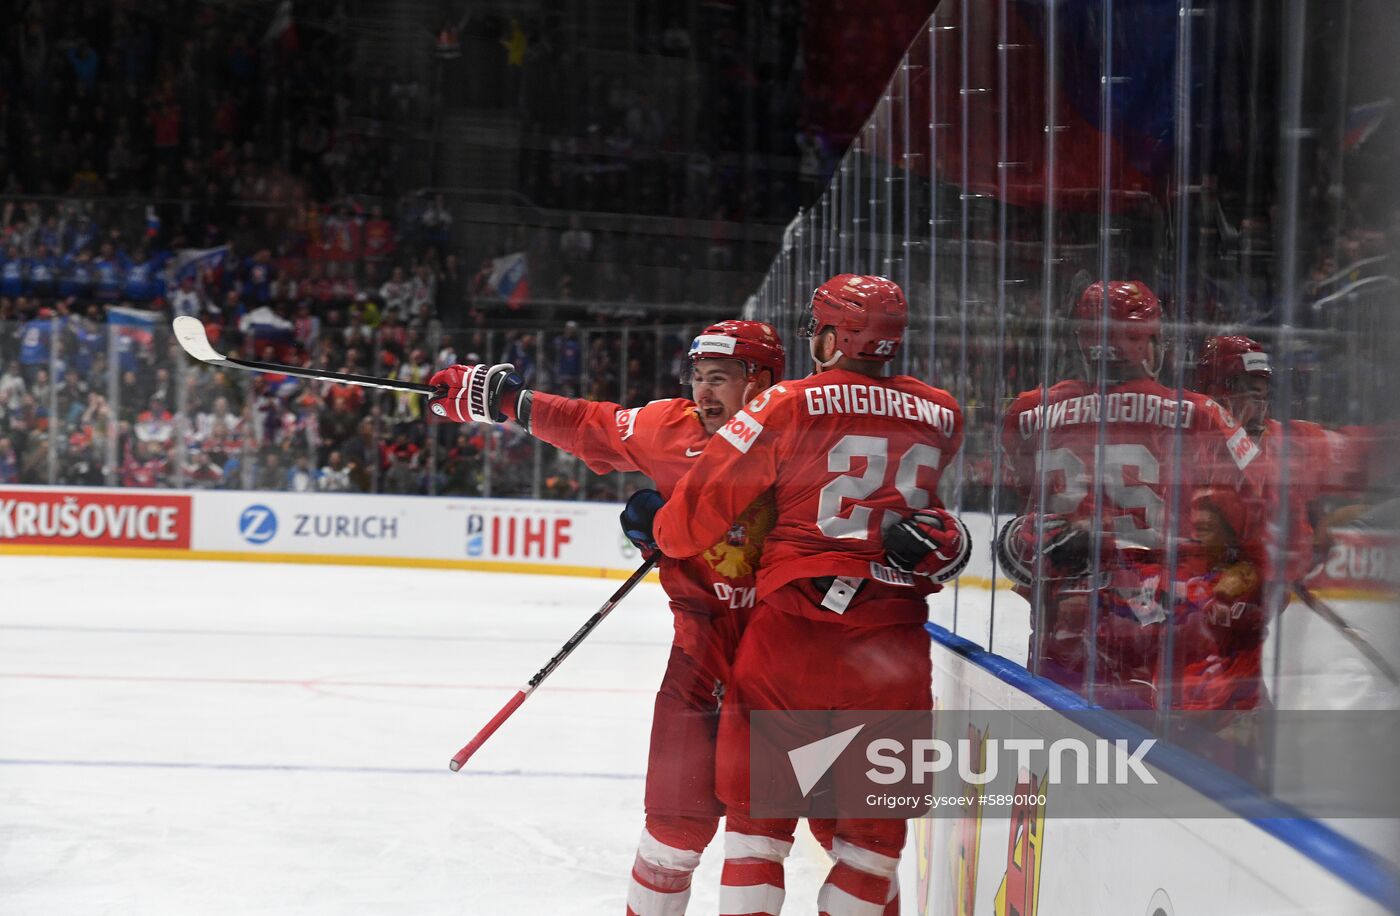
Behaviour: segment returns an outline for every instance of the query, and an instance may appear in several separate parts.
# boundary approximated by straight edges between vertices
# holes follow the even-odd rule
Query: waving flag
[[[164,318],[161,314],[153,311],[126,306],[107,306],[106,311],[108,325],[116,330],[117,365],[121,371],[135,370],[137,366],[136,356],[139,351],[150,348],[153,344],[155,327]]]
[[[259,306],[241,317],[239,321],[239,331],[261,341],[280,344],[292,342],[294,327],[293,322],[278,315],[269,306]]]
[[[488,289],[495,295],[506,301],[509,307],[513,309],[519,308],[528,298],[529,293],[527,260],[524,252],[515,252],[492,260],[491,267],[486,283]]]
[[[1348,108],[1343,141],[1343,151],[1350,151],[1360,146],[1376,131],[1392,105],[1392,99],[1388,98]]]
[[[203,271],[214,268],[220,264],[229,251],[229,246],[226,244],[206,249],[181,249],[169,263],[166,273],[168,287],[173,288],[187,277],[198,279]]]

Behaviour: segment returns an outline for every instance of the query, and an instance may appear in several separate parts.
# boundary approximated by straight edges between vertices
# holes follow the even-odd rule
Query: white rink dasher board
[[[56,487],[0,487],[0,553],[200,559],[430,567],[503,572],[532,572],[624,578],[641,562],[635,548],[622,536],[617,521],[620,505],[608,503],[351,494]]]
[[[1077,819],[1052,816],[1031,812],[1012,840],[1012,818],[934,818],[914,822],[919,861],[918,912],[927,916],[961,916],[966,913],[1135,913],[1168,916],[1193,913],[1290,914],[1334,914],[1350,916],[1400,912],[1400,890],[1395,873],[1322,824],[1305,818],[1278,822],[1272,831],[1243,818],[1187,819]],[[1048,710],[1052,707],[1024,688],[1046,695],[1062,690],[932,624],[935,703],[939,710]]]

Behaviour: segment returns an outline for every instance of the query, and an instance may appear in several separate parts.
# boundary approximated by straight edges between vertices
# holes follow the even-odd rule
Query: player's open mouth
[[[724,409],[721,404],[716,406],[701,406],[702,415],[708,419],[721,419],[723,415]]]

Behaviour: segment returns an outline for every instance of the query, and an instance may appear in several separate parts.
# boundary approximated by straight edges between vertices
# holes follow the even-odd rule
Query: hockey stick
[[[210,365],[231,367],[255,372],[279,374],[373,388],[434,396],[446,395],[446,389],[417,383],[370,376],[365,376],[304,367],[296,367],[228,357],[216,351],[210,343],[204,325],[196,318],[189,316],[175,317],[172,323],[175,338],[189,355]]]
[[[455,773],[478,751],[491,736],[523,703],[528,697],[613,610],[652,569],[661,556],[655,553],[646,560],[588,620],[565,642],[561,648],[530,680],[525,687],[518,691],[475,736],[472,740],[455,754],[448,765]]]
[[[1373,645],[1357,632],[1329,605],[1317,596],[1306,586],[1300,582],[1296,582],[1291,585],[1294,591],[1308,607],[1331,625],[1386,677],[1393,684],[1400,684],[1400,674],[1380,653]]]

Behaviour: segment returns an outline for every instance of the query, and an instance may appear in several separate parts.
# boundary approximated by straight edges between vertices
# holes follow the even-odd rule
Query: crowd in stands
[[[193,245],[221,241],[231,201],[285,203],[334,201],[349,192],[386,196],[395,193],[395,165],[402,152],[393,132],[354,120],[349,92],[352,63],[339,4],[329,0],[298,0],[295,23],[289,17],[291,4],[250,6],[181,3],[169,0],[119,5],[95,0],[21,2],[0,42],[0,177],[3,194],[117,198],[132,194],[162,202],[161,216]],[[386,99],[377,114],[392,118],[394,106]]]
[[[815,197],[816,182],[799,187],[799,164],[820,128],[802,122],[801,61],[797,38],[803,3],[781,0],[764,5],[710,4],[637,5],[623,69],[610,65],[595,66],[589,48],[576,46],[554,20],[526,23],[526,46],[519,66],[525,135],[522,145],[521,178],[525,193],[542,206],[576,210],[606,210],[746,222],[786,222],[797,207]],[[832,168],[831,150],[819,145],[812,175]]]
[[[601,318],[555,325],[546,337],[532,330],[503,331],[485,315],[490,304],[449,255],[441,261],[422,221],[402,233],[379,210],[311,212],[302,226],[285,225],[275,250],[232,242],[202,251],[200,258],[170,255],[158,226],[145,231],[97,221],[89,204],[33,201],[4,207],[0,235],[0,482],[330,489],[388,492],[539,493],[532,442],[510,428],[429,427],[420,398],[282,377],[223,371],[194,363],[170,340],[169,319],[179,314],[201,317],[219,349],[271,361],[423,382],[441,365],[491,360],[515,362],[530,383],[568,394],[635,403],[675,393],[691,328],[600,327]],[[583,481],[581,468],[562,475],[543,469],[544,492],[572,496]],[[451,322],[441,315],[445,303],[454,303]]]

